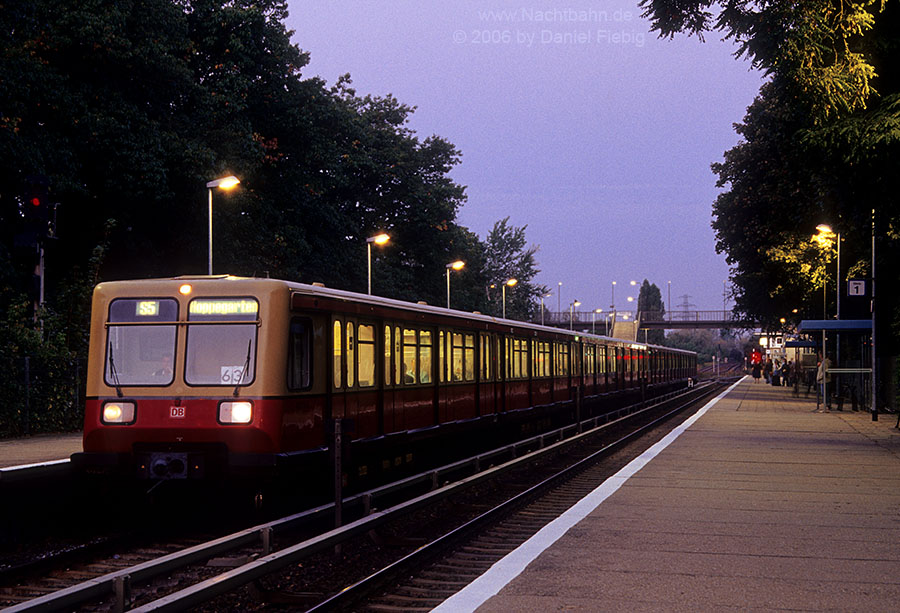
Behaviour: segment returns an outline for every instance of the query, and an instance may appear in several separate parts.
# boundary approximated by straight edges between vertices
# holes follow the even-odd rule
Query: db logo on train
[[[171,406],[170,409],[170,418],[182,419],[186,417],[186,408],[182,406]]]

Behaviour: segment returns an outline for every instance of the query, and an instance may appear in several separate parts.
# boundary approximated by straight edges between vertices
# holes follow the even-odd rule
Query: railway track
[[[637,428],[612,441],[600,441],[581,449],[581,458],[567,457],[573,462],[555,472],[549,465],[539,483],[411,554],[399,562],[342,591],[330,599],[309,610],[317,612],[335,610],[370,611],[374,613],[395,613],[430,610],[463,588],[595,489],[629,460],[633,454],[625,452],[618,461],[605,461],[635,439],[656,428],[696,402],[666,408]],[[709,392],[721,386],[709,386]]]
[[[207,542],[163,544],[163,549],[132,552],[114,559],[85,565],[83,581],[72,586],[51,583],[39,589],[54,590],[13,604],[9,611],[100,610],[109,611],[220,610],[222,606],[251,610],[265,604],[266,611],[277,610],[277,602],[286,602],[286,610],[311,607],[315,610],[368,606],[370,611],[411,610],[433,607],[535,532],[617,469],[613,466],[587,468],[635,436],[623,431],[639,429],[632,422],[641,421],[641,431],[649,430],[661,416],[681,409],[689,400],[672,398],[651,407],[631,407],[544,435],[344,500],[344,517],[357,518],[336,530],[311,532],[334,515],[334,505],[325,505]],[[384,510],[377,509],[403,491],[427,491]],[[406,581],[410,567],[424,569]],[[695,388],[694,398],[704,392]]]

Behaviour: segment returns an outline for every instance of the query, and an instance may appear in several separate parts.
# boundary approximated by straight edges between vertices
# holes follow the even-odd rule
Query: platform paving
[[[82,432],[62,434],[45,434],[12,439],[0,439],[0,469],[16,466],[27,465],[65,459],[68,460],[71,454],[82,451]]]
[[[869,413],[840,412],[816,413],[814,400],[792,397],[789,388],[777,388],[747,378],[713,406],[681,435],[508,582],[490,587],[495,595],[476,608],[483,613],[579,611],[900,611],[900,436],[895,415],[881,414],[876,422]],[[492,575],[483,576],[481,590]]]

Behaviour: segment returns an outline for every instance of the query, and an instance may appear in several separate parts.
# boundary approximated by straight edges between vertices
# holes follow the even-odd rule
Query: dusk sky
[[[647,279],[658,286],[668,309],[668,281],[674,310],[686,295],[698,309],[720,309],[728,269],[723,256],[716,254],[710,209],[718,190],[709,165],[739,141],[732,124],[740,122],[763,81],[747,62],[733,58],[734,46],[713,36],[701,43],[695,38],[657,39],[641,16],[636,0],[549,2],[466,1],[443,4],[413,0],[290,0],[288,27],[295,31],[293,41],[312,56],[303,76],[319,75],[331,85],[342,73],[350,73],[358,94],[393,95],[401,102],[417,108],[410,124],[421,139],[436,133],[462,151],[462,162],[451,175],[467,189],[468,200],[457,220],[484,239],[495,222],[509,215],[511,225],[525,226],[528,242],[539,246],[537,281],[553,290],[547,306],[556,311],[558,282],[562,281],[561,308],[578,298],[582,311],[610,307],[612,281],[616,281],[616,308],[625,309],[631,281]]]

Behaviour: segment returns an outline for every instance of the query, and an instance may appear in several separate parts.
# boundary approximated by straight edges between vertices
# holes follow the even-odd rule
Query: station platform
[[[769,386],[746,377],[560,517],[436,610],[489,613],[563,611],[723,611],[780,610],[805,611],[900,611],[900,438],[896,415],[881,414],[876,422],[868,412],[815,412],[815,399],[793,398],[790,388]]]
[[[61,460],[68,460],[71,454],[82,450],[82,432],[61,434],[41,435],[12,439],[0,439],[0,469],[37,464]]]

